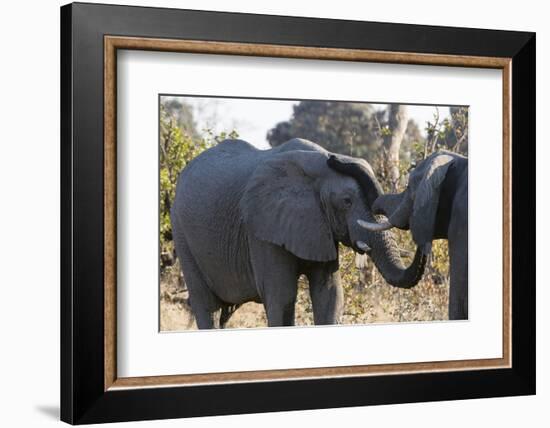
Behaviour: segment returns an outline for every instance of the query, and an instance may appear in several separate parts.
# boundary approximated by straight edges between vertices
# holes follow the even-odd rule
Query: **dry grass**
[[[363,324],[379,322],[398,322],[444,320],[448,319],[448,262],[446,241],[435,241],[431,263],[419,284],[410,290],[394,288],[386,283],[368,258],[355,256],[349,249],[342,249],[340,256],[340,271],[344,288],[345,302],[342,324]],[[196,325],[188,303],[188,292],[179,275],[179,263],[166,269],[161,278],[161,311],[160,322],[162,331],[172,331],[196,329]],[[267,323],[265,313],[262,305],[251,302],[240,307],[232,316],[226,327],[233,328],[266,327]],[[308,291],[307,279],[302,277],[299,282],[299,289],[296,307],[295,325],[313,325],[313,316],[311,302]],[[405,246],[410,246],[405,242],[400,243]]]

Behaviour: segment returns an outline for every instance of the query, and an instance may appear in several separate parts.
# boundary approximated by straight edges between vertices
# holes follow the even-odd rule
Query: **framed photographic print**
[[[535,145],[535,35],[531,33],[73,3],[61,8],[62,193],[61,420],[74,424],[535,394],[534,167]]]

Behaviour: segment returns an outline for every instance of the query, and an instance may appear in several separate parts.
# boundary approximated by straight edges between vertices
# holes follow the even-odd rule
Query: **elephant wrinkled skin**
[[[426,258],[419,250],[409,268],[403,266],[391,231],[369,232],[357,224],[358,219],[376,221],[370,209],[376,198],[381,195],[380,187],[369,165],[363,160],[341,156],[347,162],[356,164],[360,171],[361,188],[355,179],[331,170],[327,164],[330,153],[314,143],[299,139],[293,139],[278,147],[268,150],[259,150],[242,140],[227,140],[199,155],[184,168],[178,179],[175,198],[171,211],[171,219],[176,250],[190,295],[190,304],[199,328],[223,327],[235,309],[247,301],[263,302],[269,326],[293,326],[298,277],[303,274],[308,278],[315,324],[338,324],[343,308],[343,294],[338,269],[338,241],[358,252],[367,252],[386,280],[408,286],[416,284],[422,275]]]

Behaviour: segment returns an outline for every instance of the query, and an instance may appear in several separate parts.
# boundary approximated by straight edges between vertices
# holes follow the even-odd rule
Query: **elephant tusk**
[[[367,253],[371,251],[371,247],[369,247],[369,245],[362,241],[357,241],[356,244],[358,248]]]
[[[378,232],[388,230],[394,227],[389,221],[385,221],[381,223],[374,223],[368,222],[361,220],[357,220],[357,223],[362,227],[370,231]]]

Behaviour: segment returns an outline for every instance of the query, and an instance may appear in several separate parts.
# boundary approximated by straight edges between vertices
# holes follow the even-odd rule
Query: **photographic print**
[[[424,321],[463,320],[468,318],[468,107],[336,101],[207,97],[168,94],[159,96],[159,277],[160,331],[176,331],[218,328],[245,328]]]

